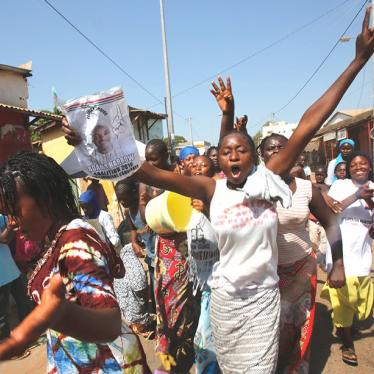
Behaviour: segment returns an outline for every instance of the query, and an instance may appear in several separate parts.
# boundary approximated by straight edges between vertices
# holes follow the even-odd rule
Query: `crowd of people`
[[[359,364],[353,338],[353,322],[369,318],[373,304],[373,285],[370,278],[372,237],[374,237],[373,214],[372,159],[357,149],[354,140],[344,139],[339,144],[339,155],[327,165],[314,168],[314,178],[303,153],[304,148],[335,109],[343,95],[374,51],[374,32],[369,27],[369,10],[367,10],[353,61],[319,99],[307,109],[290,139],[278,134],[268,135],[257,147],[246,131],[247,117],[235,118],[235,108],[230,79],[213,82],[211,91],[222,113],[219,144],[201,155],[193,145],[181,150],[178,161],[171,163],[168,147],[162,140],[152,139],[145,148],[145,161],[133,176],[115,183],[115,195],[122,208],[124,220],[117,230],[107,209],[108,201],[99,182],[93,179],[89,188],[76,199],[68,175],[51,157],[31,152],[21,152],[10,157],[0,170],[0,360],[28,355],[30,346],[45,336],[48,350],[48,373],[151,373],[139,336],[155,340],[155,349],[161,364],[155,373],[188,373],[194,364],[196,373],[308,373],[311,354],[311,339],[315,322],[317,271],[318,263],[328,274],[321,296],[331,302],[332,319],[342,343],[342,361],[351,365]],[[191,198],[193,213],[186,230],[169,227],[156,233],[147,220],[147,210],[166,190]],[[9,299],[11,291],[17,304],[19,322],[11,332],[9,321]],[[70,144],[77,146],[81,140],[64,118],[63,129]]]

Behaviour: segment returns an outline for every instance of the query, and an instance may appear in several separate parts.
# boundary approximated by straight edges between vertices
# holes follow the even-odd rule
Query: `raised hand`
[[[246,126],[248,121],[248,119],[247,115],[245,115],[241,117],[240,118],[236,117],[236,122],[235,120],[234,126],[235,130],[239,132],[247,132]]]
[[[232,94],[231,85],[231,81],[229,77],[226,78],[226,85],[221,77],[218,77],[218,81],[220,88],[213,80],[212,85],[213,89],[210,90],[210,91],[216,99],[217,102],[223,114],[230,113],[230,114],[234,113],[234,98]]]
[[[62,131],[63,131],[65,135],[65,139],[67,140],[68,144],[74,146],[78,146],[81,142],[82,140],[79,134],[76,133],[70,126],[65,116],[62,121]]]
[[[362,32],[357,36],[356,43],[356,58],[364,61],[365,62],[370,58],[374,51],[374,28],[370,28],[369,25],[371,7],[367,7],[365,15],[363,22],[362,28]]]

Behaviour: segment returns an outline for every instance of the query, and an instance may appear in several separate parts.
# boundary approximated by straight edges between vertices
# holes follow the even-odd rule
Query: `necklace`
[[[27,292],[30,298],[31,296],[31,285],[36,276],[54,252],[56,245],[62,234],[65,230],[67,226],[68,225],[63,225],[57,232],[54,238],[49,247],[44,253],[38,261],[34,269],[29,277],[29,279],[27,285]]]

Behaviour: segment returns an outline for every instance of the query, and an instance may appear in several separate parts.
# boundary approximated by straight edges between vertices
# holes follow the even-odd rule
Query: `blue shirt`
[[[20,272],[13,259],[11,255],[9,247],[5,243],[0,243],[0,286],[5,285],[18,278],[20,274]],[[6,225],[6,217],[0,214],[0,232],[4,229]]]

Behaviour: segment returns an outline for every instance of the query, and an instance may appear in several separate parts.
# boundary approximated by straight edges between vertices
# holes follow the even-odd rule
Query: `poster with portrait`
[[[119,180],[132,175],[140,166],[140,160],[128,111],[128,107],[125,99],[123,90],[119,87],[114,88],[91,95],[68,101],[62,107],[62,109],[72,127],[81,135],[82,141],[80,145],[75,148],[76,154],[83,171],[88,175],[99,179],[114,180]]]

